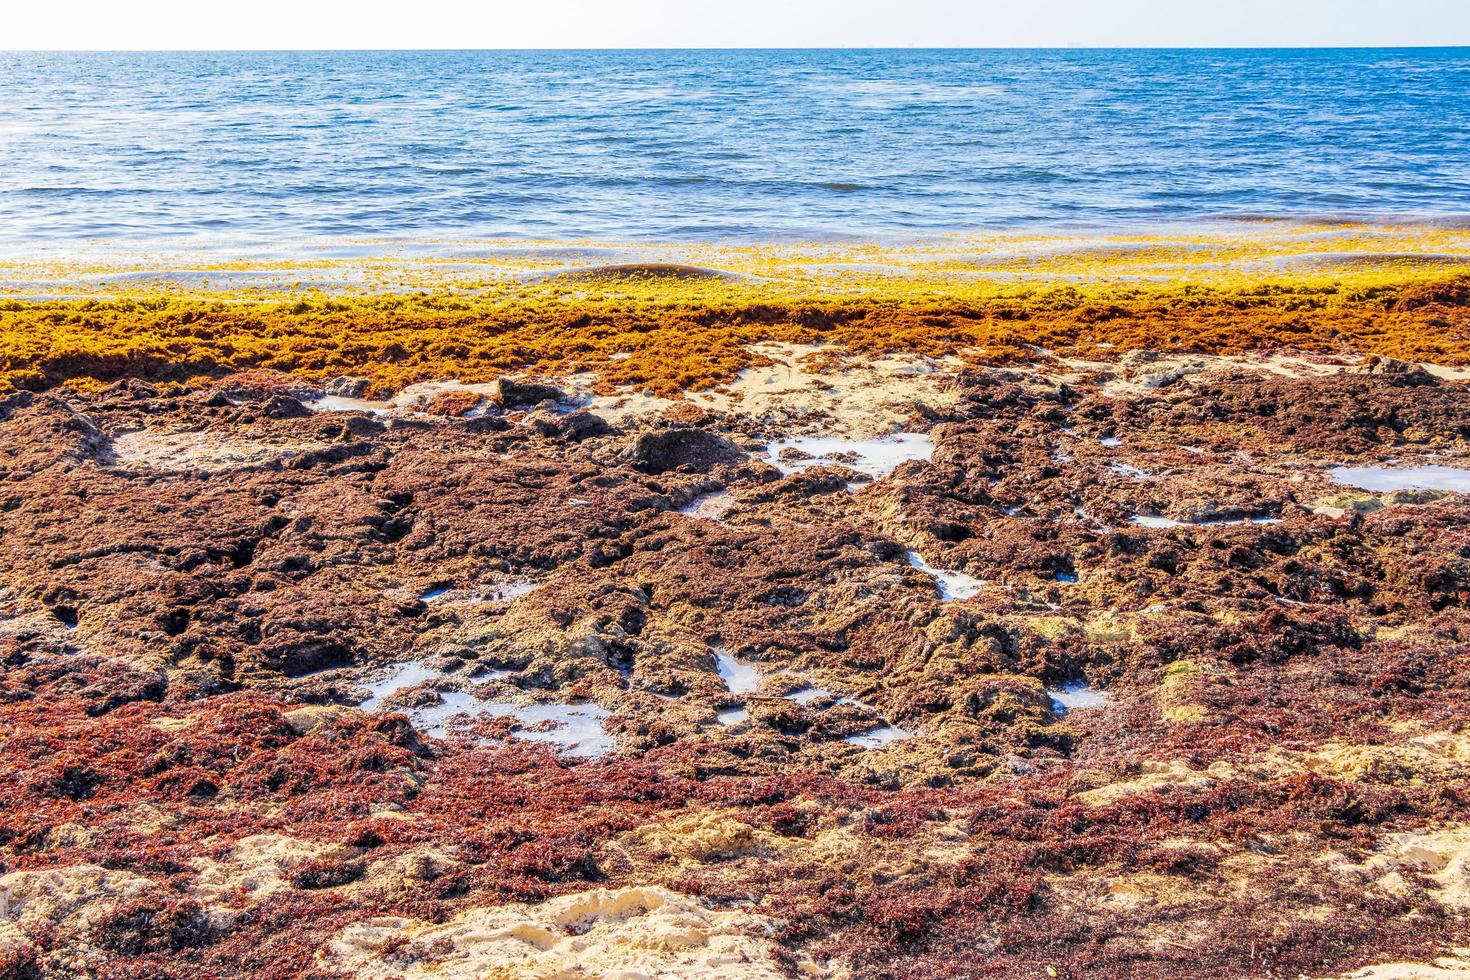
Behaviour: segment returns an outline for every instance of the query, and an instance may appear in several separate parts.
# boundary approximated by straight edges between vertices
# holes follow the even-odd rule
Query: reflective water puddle
[[[844,742],[867,749],[877,749],[893,742],[912,737],[912,733],[896,726],[886,725],[871,729],[865,732],[846,737]]]
[[[1103,707],[1110,702],[1110,695],[1105,691],[1091,687],[1085,680],[1075,680],[1062,683],[1059,687],[1046,691],[1051,699],[1053,711],[1058,717],[1063,717],[1071,710]]]
[[[512,717],[520,727],[511,734],[518,739],[549,744],[565,755],[575,757],[599,757],[613,750],[616,742],[603,725],[611,713],[596,704],[520,704],[502,701],[483,701],[468,693],[454,690],[436,691],[433,703],[396,708],[411,719],[416,729],[431,737],[443,738],[455,719],[479,717]],[[441,673],[417,661],[398,665],[380,680],[365,684],[370,696],[358,705],[365,711],[383,710],[383,703],[398,693],[443,677]],[[493,670],[480,676],[484,679],[493,679],[510,675],[509,671]]]
[[[925,572],[934,578],[942,600],[946,601],[967,599],[979,593],[984,585],[984,581],[958,571],[937,569],[927,563],[917,552],[909,551],[907,555],[908,563],[913,567]]]
[[[1252,517],[1228,519],[1216,519],[1201,521],[1180,521],[1156,515],[1135,515],[1129,518],[1130,522],[1140,526],[1157,529],[1164,529],[1182,527],[1208,527],[1242,525],[1246,524],[1261,525],[1277,524],[1281,522],[1279,518],[1259,517]]]
[[[1391,467],[1375,466],[1353,467],[1340,466],[1329,469],[1327,474],[1337,482],[1361,489],[1380,493],[1404,490],[1441,490],[1459,493],[1470,493],[1470,469],[1436,465],[1412,467]]]
[[[420,601],[431,603],[439,601],[452,601],[472,604],[477,603],[491,603],[509,601],[534,591],[537,587],[537,583],[527,580],[509,580],[462,591],[451,587],[436,587],[423,592],[419,597]]]
[[[755,666],[739,661],[720,646],[713,649],[716,660],[717,672],[731,693],[746,693],[757,690],[761,686],[762,680],[760,672]]]
[[[773,464],[786,475],[818,466],[843,466],[875,478],[886,476],[905,461],[930,459],[934,449],[933,439],[928,434],[901,433],[877,439],[858,440],[835,437],[800,437],[774,441],[768,444],[767,454]],[[781,453],[788,449],[795,450],[806,457],[782,459]]]
[[[833,696],[833,692],[810,685],[807,685],[785,695],[787,699],[803,706],[807,706],[818,700]]]

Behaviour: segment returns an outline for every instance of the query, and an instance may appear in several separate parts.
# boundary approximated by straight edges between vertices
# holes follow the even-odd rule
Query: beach
[[[1030,49],[0,52],[0,980],[780,978],[1448,978],[1470,976],[1470,162],[1464,151],[1466,48]],[[152,32],[203,19],[137,16]],[[216,46],[273,19],[257,10]],[[479,37],[455,15],[453,44]]]
[[[3,264],[0,539],[4,725],[0,960],[13,975],[489,976],[646,975],[746,977],[975,975],[1420,976],[1455,947],[1469,894],[1463,721],[1470,473],[1470,305],[1464,232],[1452,227],[1254,223],[1176,236],[1015,235],[906,245],[733,247],[481,243],[285,261],[127,252]]]

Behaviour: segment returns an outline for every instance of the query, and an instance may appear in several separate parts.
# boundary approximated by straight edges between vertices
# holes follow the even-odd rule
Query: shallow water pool
[[[741,662],[722,647],[713,648],[716,661],[717,672],[731,693],[748,693],[756,690],[761,686],[762,680],[759,670],[753,665]]]
[[[361,709],[369,711],[376,710],[382,702],[398,692],[414,687],[441,676],[439,672],[434,670],[419,662],[409,662],[397,666],[382,679],[362,685],[370,692],[369,697],[360,704]]]
[[[1184,527],[1214,527],[1250,524],[1257,525],[1270,525],[1280,523],[1280,518],[1258,517],[1219,519],[1200,521],[1180,521],[1156,515],[1135,515],[1129,518],[1131,523],[1148,528],[1161,529]]]
[[[819,699],[832,696],[832,692],[809,684],[787,694],[786,698],[806,707]]]
[[[378,401],[340,396],[328,395],[302,403],[312,412],[349,412],[356,411],[376,415],[386,414],[393,406],[393,402]]]
[[[439,690],[434,704],[409,705],[399,709],[411,719],[416,729],[431,737],[443,738],[456,717],[512,717],[524,728],[511,733],[518,739],[552,744],[564,755],[579,757],[599,757],[615,748],[615,739],[605,731],[604,723],[610,712],[595,704],[538,704],[524,705],[503,701],[483,701],[471,694],[455,690]],[[381,679],[364,685],[370,693],[358,706],[367,711],[381,710],[383,703],[399,692],[413,688],[442,677],[441,673],[419,662],[410,662],[397,666]],[[482,679],[493,679],[509,675],[510,671],[492,670],[489,675],[481,675]]]
[[[925,572],[934,578],[942,600],[947,601],[968,599],[979,593],[984,585],[984,581],[959,571],[937,569],[927,563],[917,552],[909,551],[907,555],[908,563],[913,567]]]
[[[934,444],[930,435],[917,433],[900,433],[876,439],[859,440],[836,437],[801,437],[772,441],[767,448],[767,455],[777,468],[787,475],[818,466],[843,466],[875,478],[889,474],[902,463],[912,460],[928,460],[933,456]],[[806,454],[810,458],[782,459],[780,454],[787,449],[793,449]],[[837,457],[852,456],[848,462]]]
[[[517,739],[552,744],[564,755],[575,757],[600,757],[615,749],[615,739],[605,730],[605,722],[610,713],[600,706],[589,703],[570,705],[518,705],[507,702],[488,702],[483,705],[483,712],[493,717],[510,716],[525,728],[512,733]]]
[[[528,580],[509,580],[493,583],[476,589],[463,591],[450,587],[437,587],[423,592],[419,597],[420,601],[431,603],[439,601],[455,601],[467,603],[492,603],[509,601],[534,591],[538,584]]]
[[[1459,493],[1470,493],[1470,469],[1438,465],[1426,465],[1411,467],[1364,466],[1360,467],[1337,466],[1328,470],[1328,475],[1337,482],[1372,492],[1381,493],[1403,490],[1441,490]]]
[[[892,743],[912,737],[912,732],[890,725],[884,725],[844,738],[845,742],[866,749],[876,749]]]
[[[730,726],[737,725],[742,723],[749,719],[749,712],[743,708],[728,708],[717,711],[716,718],[720,724]]]
[[[1063,683],[1056,688],[1046,691],[1051,699],[1053,710],[1058,717],[1063,717],[1071,710],[1103,707],[1109,703],[1110,697],[1107,692],[1093,687],[1083,680],[1076,680]]]

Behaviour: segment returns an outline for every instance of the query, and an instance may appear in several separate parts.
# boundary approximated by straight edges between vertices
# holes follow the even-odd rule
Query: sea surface
[[[1463,220],[1470,212],[1470,48],[1398,50],[961,50],[46,54],[0,53],[0,242],[14,247],[88,240],[265,242],[320,237],[423,237],[725,242],[884,238],[1010,228],[1106,228],[1256,216]]]

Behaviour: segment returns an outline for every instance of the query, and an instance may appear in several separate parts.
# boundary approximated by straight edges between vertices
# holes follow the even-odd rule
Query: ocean
[[[23,247],[89,240],[266,242],[324,237],[750,242],[911,238],[927,234],[1038,227],[1110,229],[1250,216],[1459,221],[1470,213],[1470,48],[1372,50],[904,50],[0,54],[0,242]]]

